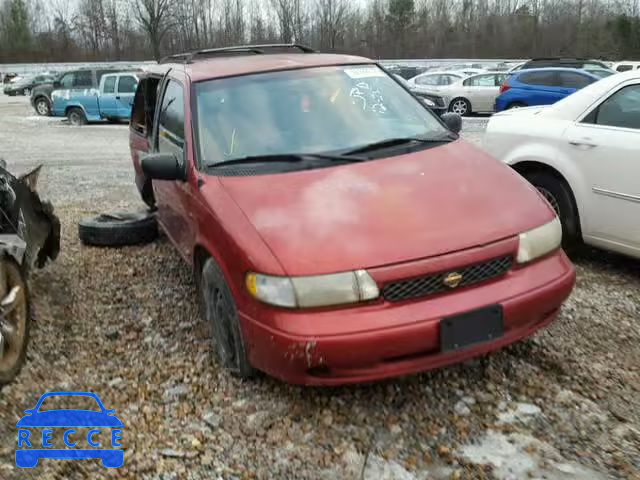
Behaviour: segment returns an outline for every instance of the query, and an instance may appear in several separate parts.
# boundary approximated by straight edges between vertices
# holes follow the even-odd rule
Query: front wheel
[[[67,114],[68,122],[73,126],[81,126],[86,124],[87,120],[85,115],[83,111],[79,108],[71,108]]]
[[[572,191],[565,181],[545,172],[534,172],[526,175],[526,178],[545,198],[555,211],[561,221],[563,237],[562,243],[564,250],[570,250],[580,243],[580,230],[578,213]]]
[[[449,107],[449,111],[455,113],[459,114],[460,116],[464,116],[471,113],[471,104],[467,99],[463,98],[457,98],[452,100]]]
[[[249,361],[240,325],[236,307],[231,291],[220,268],[212,258],[208,258],[203,265],[199,285],[199,293],[203,316],[210,329],[212,346],[219,363],[237,377],[246,379],[254,376],[256,372]]]

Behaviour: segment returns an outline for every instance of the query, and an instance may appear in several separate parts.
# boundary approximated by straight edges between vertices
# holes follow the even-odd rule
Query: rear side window
[[[485,87],[493,87],[498,86],[495,74],[489,74],[487,75],[480,75],[468,78],[462,83],[466,86]]]
[[[529,73],[525,73],[519,76],[517,79],[520,83],[531,85],[544,86],[551,86],[555,87],[559,86],[558,81],[557,72],[531,72]]]
[[[560,72],[559,75],[560,79],[560,83],[562,87],[580,89],[594,82],[591,78],[577,73],[567,72]]]
[[[118,93],[135,93],[137,85],[137,81],[136,78],[130,75],[128,75],[119,77],[118,88]]]
[[[68,73],[61,77],[60,82],[61,85],[60,88],[65,89],[70,89],[73,87],[75,80],[75,73],[71,72],[72,73]]]
[[[436,74],[434,75],[427,75],[420,77],[416,78],[415,83],[419,85],[440,85],[440,79],[441,75]]]
[[[633,66],[628,64],[624,64],[626,65],[620,65],[616,67],[616,71],[620,72],[629,71],[633,69]]]
[[[454,75],[450,75],[446,74],[447,75],[442,75],[442,84],[446,85],[450,85],[454,83],[460,79],[461,78]]]
[[[159,134],[164,137],[175,143],[182,145],[184,138],[184,110],[183,89],[181,85],[174,81],[170,80],[165,91],[161,107],[159,122]],[[167,131],[170,135],[166,135]]]
[[[76,88],[90,88],[93,86],[92,73],[91,71],[78,71],[75,75],[73,87]]]
[[[104,93],[107,94],[111,94],[115,92],[115,88],[116,78],[115,76],[110,76],[106,78],[105,77],[104,86]]]

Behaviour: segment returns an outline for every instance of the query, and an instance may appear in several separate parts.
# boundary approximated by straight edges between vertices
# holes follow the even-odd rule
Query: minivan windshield
[[[195,83],[197,130],[199,145],[200,163],[209,166],[241,158],[295,154],[314,154],[349,150],[387,140],[403,138],[438,139],[450,133],[433,114],[380,68],[374,65],[332,66],[255,74]]]

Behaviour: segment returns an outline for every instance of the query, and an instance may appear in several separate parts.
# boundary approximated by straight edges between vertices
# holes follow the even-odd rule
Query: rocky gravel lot
[[[251,382],[238,381],[212,363],[206,328],[198,316],[191,273],[164,237],[146,247],[103,249],[82,246],[77,239],[77,220],[102,209],[140,208],[133,185],[125,126],[104,125],[73,128],[58,120],[35,118],[26,99],[0,96],[0,154],[16,172],[44,162],[40,191],[55,202],[64,227],[61,258],[33,277],[34,322],[28,360],[18,379],[0,391],[0,479],[35,477],[69,479],[112,477],[151,479],[213,478],[228,479],[524,479],[640,479],[640,261],[586,249],[577,255],[578,285],[556,323],[529,340],[468,363],[415,376],[370,385],[327,389],[292,387],[263,376]],[[92,390],[123,422],[124,468],[106,470],[95,460],[41,460],[35,470],[17,470],[13,458],[17,435],[16,422],[43,392],[57,390]],[[465,136],[475,142],[481,137],[486,118],[465,119]]]

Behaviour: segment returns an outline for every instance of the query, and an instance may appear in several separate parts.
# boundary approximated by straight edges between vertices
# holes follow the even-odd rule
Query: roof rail
[[[261,45],[246,45],[207,49],[203,49],[172,55],[165,57],[158,62],[159,64],[168,63],[192,63],[198,56],[207,57],[221,55],[219,56],[238,54],[261,54],[272,53],[267,50],[290,49],[299,50],[299,53],[317,53],[317,51],[309,47],[298,44],[263,44]]]

